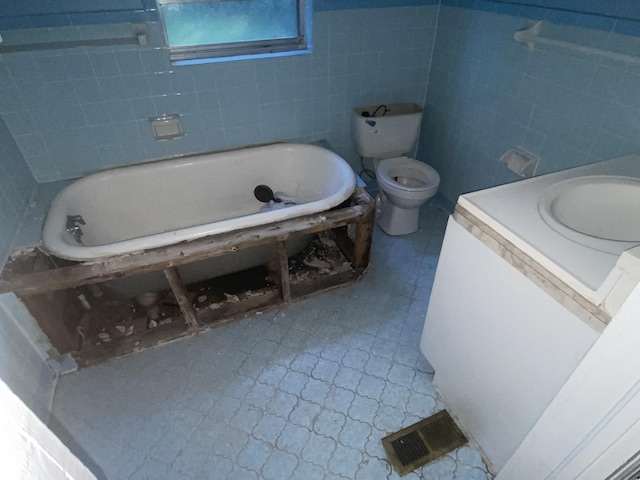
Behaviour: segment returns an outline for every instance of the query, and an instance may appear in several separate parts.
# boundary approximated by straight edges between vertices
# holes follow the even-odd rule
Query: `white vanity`
[[[478,443],[494,473],[510,471],[497,478],[537,478],[565,478],[560,474],[593,440],[594,431],[604,429],[601,417],[612,409],[601,411],[587,398],[575,397],[580,387],[569,386],[598,342],[632,296],[640,278],[640,236],[640,156],[632,155],[461,196],[449,222],[432,291],[421,343],[422,352],[435,368],[434,383],[463,430]],[[545,426],[545,417],[554,407],[566,419],[572,410],[584,410],[585,422],[593,422],[588,434],[566,427],[562,434],[555,435],[553,422]],[[552,454],[540,454],[544,449],[533,437],[559,441],[557,462]],[[596,387],[603,381],[587,374],[579,385]],[[627,310],[625,319],[636,315],[640,324],[640,311]],[[613,369],[620,369],[607,361],[598,364]],[[607,348],[616,349],[615,342],[609,342]],[[617,320],[620,327],[628,320]]]

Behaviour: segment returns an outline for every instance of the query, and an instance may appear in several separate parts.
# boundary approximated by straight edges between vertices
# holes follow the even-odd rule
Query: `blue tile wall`
[[[513,40],[513,32],[528,26],[528,21],[519,17],[471,9],[442,6],[438,21],[438,31],[432,62],[419,155],[433,165],[442,176],[441,193],[452,202],[460,194],[517,179],[498,160],[502,153],[511,146],[519,146],[540,156],[541,162],[537,173],[541,174],[631,153],[640,153],[640,62],[629,63],[601,56],[537,44],[533,50]],[[542,36],[632,55],[640,55],[640,41],[637,37],[544,22]]]
[[[13,294],[0,295],[0,378],[39,416],[46,421],[55,378],[53,370],[43,361],[34,345],[28,339],[28,332],[21,330],[17,325],[26,325],[24,317],[26,312],[18,304]],[[3,120],[0,117],[0,270],[4,264],[13,244],[16,233],[19,228],[29,201],[34,191],[36,184],[19,150]]]
[[[438,5],[441,0],[313,0],[313,7],[315,11],[341,10],[345,10],[363,8],[385,8],[406,6],[427,5]]]
[[[569,0],[441,0],[441,5],[479,10],[526,18],[549,21],[554,23],[615,32],[620,34],[640,36],[640,3],[635,0],[610,0],[606,2],[598,1]]]
[[[59,0],[55,2],[45,2],[41,0],[24,1],[0,0],[0,30],[46,27],[56,27],[89,24],[103,24],[125,22],[137,22],[157,20],[156,4],[154,0],[94,0],[90,2],[77,2],[73,0]]]
[[[114,1],[106,0],[79,3],[73,0],[60,0],[56,2],[28,1],[0,0],[0,30],[96,24],[105,24],[127,22],[145,22],[158,20],[157,6],[155,0],[124,0]],[[314,11],[346,10],[368,8],[386,8],[427,5],[438,5],[440,0],[314,0],[313,5]]]
[[[0,115],[0,270],[4,264],[13,244],[15,235],[22,221],[27,206],[36,186],[34,179],[20,151],[4,121]],[[3,63],[0,59],[0,70]],[[0,101],[0,108],[4,104]]]
[[[600,0],[441,0],[441,5],[489,11],[517,16],[530,17],[591,28],[600,28],[597,18],[623,19],[640,21],[640,4],[635,0],[609,0],[605,2]],[[594,25],[581,25],[582,21],[597,23]]]
[[[314,52],[310,55],[175,67],[168,63],[159,23],[149,23],[150,46],[81,47],[70,49],[2,54],[0,62],[0,105],[4,106],[3,116],[38,183],[76,177],[100,169],[173,156],[285,140],[305,142],[326,139],[347,159],[355,158],[350,139],[350,114],[354,106],[386,102],[415,102],[420,104],[424,101],[438,9],[436,5],[377,9],[363,9],[317,12],[314,16]],[[4,33],[6,44],[84,38],[131,35],[129,24],[14,30]],[[169,141],[156,141],[152,135],[147,117],[175,112],[181,115],[185,136]]]

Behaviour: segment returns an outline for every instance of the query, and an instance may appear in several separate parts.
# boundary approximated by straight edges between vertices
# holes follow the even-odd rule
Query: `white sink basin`
[[[640,179],[633,177],[611,176],[585,176],[559,182],[547,188],[542,195],[538,205],[541,216],[548,225],[563,236],[582,245],[605,252],[619,255],[625,250],[640,244]]]

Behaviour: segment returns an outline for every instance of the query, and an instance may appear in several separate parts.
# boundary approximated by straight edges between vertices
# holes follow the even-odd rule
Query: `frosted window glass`
[[[157,0],[167,41],[169,57],[173,65],[185,65],[218,61],[311,53],[312,49],[312,0]]]
[[[264,40],[297,38],[299,34],[298,4],[297,0],[223,0],[225,1],[177,3],[160,5],[168,40],[170,47],[178,47],[260,41]]]

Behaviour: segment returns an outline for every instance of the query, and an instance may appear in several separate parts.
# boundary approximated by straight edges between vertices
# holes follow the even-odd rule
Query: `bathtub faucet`
[[[83,234],[82,230],[79,225],[85,225],[86,223],[81,215],[67,215],[66,230],[74,239],[77,243],[82,244],[81,238]]]

